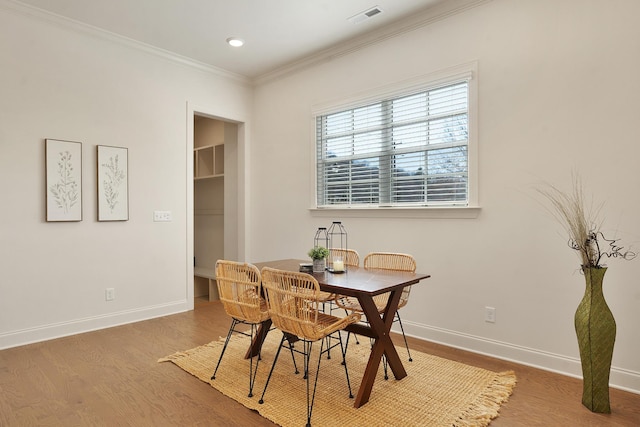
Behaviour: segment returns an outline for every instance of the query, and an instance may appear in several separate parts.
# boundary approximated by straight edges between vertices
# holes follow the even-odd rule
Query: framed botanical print
[[[97,145],[97,175],[98,221],[125,221],[129,220],[128,191],[128,148]]]
[[[82,143],[51,139],[45,139],[46,211],[46,218],[47,222],[66,221],[82,221]]]

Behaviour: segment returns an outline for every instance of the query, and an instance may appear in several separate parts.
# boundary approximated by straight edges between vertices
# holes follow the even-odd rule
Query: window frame
[[[312,152],[310,158],[312,175],[310,180],[311,212],[319,216],[334,216],[338,212],[343,216],[362,217],[379,216],[384,217],[388,216],[406,218],[421,217],[444,218],[474,218],[479,214],[478,185],[478,146],[477,123],[478,110],[477,81],[477,61],[432,73],[353,95],[341,100],[314,105],[312,109],[311,120],[312,127],[310,148]],[[318,176],[316,120],[318,116],[326,115],[364,106],[393,98],[397,98],[414,93],[433,89],[466,80],[468,87],[468,141],[467,145],[468,155],[468,196],[466,205],[432,204],[399,206],[395,205],[347,206],[343,205],[325,206],[318,206],[317,201]]]

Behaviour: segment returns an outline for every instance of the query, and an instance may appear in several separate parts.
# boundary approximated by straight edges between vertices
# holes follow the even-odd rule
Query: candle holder
[[[328,247],[330,251],[330,255],[327,264],[327,270],[333,273],[342,273],[346,271],[345,261],[342,257],[347,248],[347,233],[342,223],[338,221],[334,221],[327,231],[328,239]]]

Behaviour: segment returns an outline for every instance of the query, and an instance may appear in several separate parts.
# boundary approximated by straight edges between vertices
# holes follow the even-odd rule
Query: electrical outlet
[[[485,322],[491,323],[495,323],[496,319],[496,309],[493,307],[487,307],[489,306],[485,307]]]
[[[115,299],[115,297],[114,288],[107,288],[105,291],[105,300],[107,301],[111,301]]]
[[[170,211],[154,211],[154,222],[171,222],[172,220],[172,212]]]

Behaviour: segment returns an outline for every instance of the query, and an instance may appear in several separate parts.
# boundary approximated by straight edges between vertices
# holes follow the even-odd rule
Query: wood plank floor
[[[171,363],[157,363],[158,358],[203,344],[226,334],[229,322],[220,304],[198,301],[194,311],[0,351],[0,426],[274,426],[271,422],[224,396],[208,385],[189,375]],[[492,422],[491,427],[546,426],[640,426],[640,395],[611,389],[612,415],[593,414],[581,405],[581,381],[571,378],[418,340],[410,339],[410,348],[496,371],[515,370],[519,382],[508,403],[502,407],[500,416]]]

